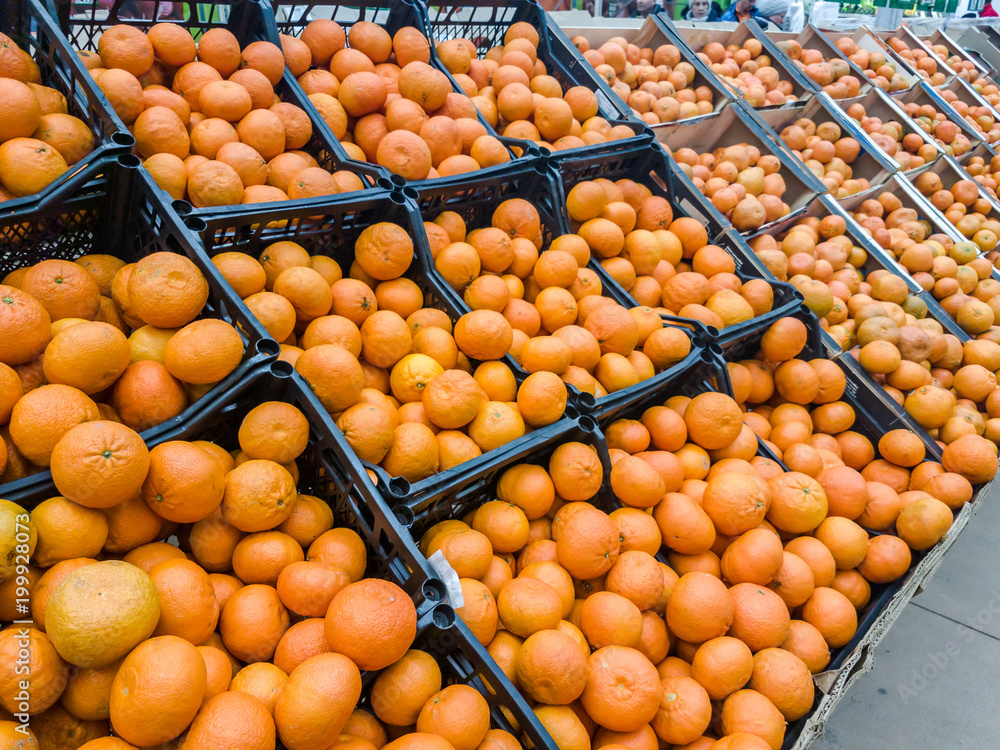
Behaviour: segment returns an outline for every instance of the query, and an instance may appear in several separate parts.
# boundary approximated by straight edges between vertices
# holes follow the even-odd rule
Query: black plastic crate
[[[7,35],[38,64],[42,85],[58,90],[66,99],[67,113],[80,119],[86,124],[94,139],[94,149],[38,194],[0,202],[0,208],[4,213],[19,212],[27,216],[41,203],[63,190],[72,181],[76,185],[75,177],[78,172],[98,163],[106,164],[108,157],[129,152],[135,141],[133,137],[120,121],[110,115],[103,103],[104,98],[66,39],[53,22],[41,0],[23,0],[0,4],[0,30]]]
[[[554,238],[568,231],[561,222],[560,196],[557,175],[545,160],[534,164],[511,165],[503,177],[489,181],[470,179],[468,175],[451,178],[431,187],[417,189],[416,201],[422,218],[429,221],[444,211],[456,211],[471,228],[490,226],[492,213],[502,201],[512,198],[520,198],[528,201],[537,209],[540,216],[544,250]],[[668,318],[666,323],[690,329],[691,351],[685,359],[651,378],[596,400],[596,411],[602,414],[621,407],[638,397],[646,390],[669,380],[698,359],[708,339],[708,329],[699,322],[678,318]],[[593,257],[587,267],[600,278],[603,295],[613,299],[627,309],[637,306],[610,277]],[[469,312],[466,302],[440,278],[430,257],[429,247],[423,245],[420,250],[427,253],[425,264],[438,287],[449,292],[448,298],[460,313]],[[585,410],[593,407],[589,394],[580,394],[580,405]]]
[[[425,20],[420,5],[412,0],[352,0],[345,2],[318,1],[303,3],[286,0],[247,0],[260,3],[264,7],[263,22],[255,32],[259,38],[280,45],[280,34],[299,37],[309,22],[315,18],[331,18],[348,31],[351,25],[359,21],[367,21],[381,25],[392,37],[401,28],[410,26],[426,34]],[[496,136],[507,148],[512,161],[520,156],[532,159],[538,155],[538,150],[533,143],[519,139],[500,136],[477,110],[477,118],[490,134]],[[431,43],[430,63],[447,76],[455,93],[464,93],[462,89],[438,58]],[[348,158],[345,150],[331,133],[332,145],[344,159]],[[398,187],[407,182],[401,177],[383,170]],[[492,175],[504,165],[476,172],[481,176]],[[299,87],[294,78],[289,84]]]
[[[327,255],[337,261],[346,272],[354,261],[354,242],[367,227],[379,222],[393,222],[404,228],[413,240],[415,248],[413,261],[404,276],[418,285],[424,294],[425,305],[446,311],[453,323],[467,310],[455,307],[425,263],[430,256],[419,213],[413,203],[402,191],[394,190],[363,200],[350,196],[314,206],[233,217],[190,217],[187,226],[199,234],[209,257],[225,252],[242,252],[257,257],[267,245],[282,240],[298,242],[311,254]],[[392,477],[379,466],[360,461],[337,428],[333,443],[339,461],[365,468],[354,480],[383,495],[394,508],[401,498],[424,494],[452,475],[459,467],[442,472],[412,484],[402,477]],[[513,443],[528,444],[551,431],[560,429],[560,424],[577,416],[578,409],[592,407],[593,399],[570,388],[565,417],[555,423],[526,434]],[[508,354],[501,361],[511,369],[519,386],[528,375]],[[484,456],[459,465],[467,469],[484,460]],[[371,480],[369,473],[377,477],[377,481]]]
[[[710,326],[695,327],[712,341],[726,348],[752,331],[769,327],[774,320],[798,310],[803,298],[790,284],[778,281],[758,267],[754,256],[736,232],[714,218],[718,213],[683,173],[671,168],[669,157],[656,144],[623,154],[612,154],[598,159],[554,159],[552,163],[558,172],[558,216],[562,233],[570,231],[570,221],[566,208],[566,197],[575,184],[600,177],[614,181],[627,178],[644,185],[655,195],[668,199],[676,215],[694,218],[706,226],[710,242],[724,248],[736,262],[736,275],[743,281],[760,278],[768,280],[774,293],[772,310],[748,321],[719,330]],[[635,300],[610,277],[608,281],[615,296],[627,306],[636,306]],[[673,316],[663,316],[666,321],[691,326],[692,320]]]
[[[207,31],[214,28],[225,28],[234,34],[242,48],[256,40],[271,39],[266,35],[267,21],[271,14],[270,6],[257,0],[235,0],[207,5],[183,0],[171,3],[167,0],[143,0],[150,12],[148,18],[133,18],[130,0],[114,0],[110,8],[102,8],[96,3],[81,4],[65,0],[54,0],[60,28],[75,49],[96,51],[99,37],[107,29],[122,22],[145,32],[158,22],[174,22],[191,33],[196,40]],[[351,160],[341,146],[324,120],[287,69],[274,89],[280,100],[298,106],[308,115],[312,124],[312,137],[301,149],[315,158],[320,166],[330,172],[339,171],[353,171],[367,187],[358,192],[360,198],[392,185],[389,173],[378,165]],[[238,215],[259,206],[279,207],[303,204],[303,200],[274,202],[262,204],[223,206],[196,208],[184,200],[174,200],[157,186],[156,191],[161,201],[174,206],[179,213],[195,213],[201,215]],[[89,74],[84,73],[84,83],[103,106],[105,115],[127,132],[124,125]],[[180,14],[182,21],[172,17],[175,12]]]
[[[16,269],[48,259],[72,260],[86,254],[109,254],[130,263],[156,252],[166,251],[184,255],[196,264],[209,284],[209,298],[199,318],[222,319],[234,326],[243,337],[245,350],[242,363],[228,376],[208,390],[201,401],[190,405],[178,416],[142,433],[144,440],[155,441],[192,419],[206,403],[237,386],[256,367],[275,358],[280,349],[200,250],[197,238],[157,202],[151,180],[132,155],[122,155],[93,165],[77,174],[60,190],[39,201],[29,219],[18,213],[0,216],[0,277]],[[52,479],[46,470],[0,487],[0,495],[13,500]]]
[[[906,429],[919,436],[925,446],[928,456],[936,460],[940,460],[941,448],[936,443],[899,404],[895,402],[849,352],[831,354],[825,342],[819,323],[813,314],[803,305],[799,313],[792,316],[804,323],[807,329],[807,343],[797,359],[831,359],[844,371],[847,384],[845,395],[855,398],[866,413],[875,415],[873,423],[880,430],[879,435],[892,429]],[[765,331],[760,331],[741,340],[725,352],[725,360],[732,362],[753,359],[760,349],[760,344]]]
[[[433,58],[437,61],[436,44],[454,38],[467,38],[475,44],[480,56],[495,46],[502,46],[505,33],[511,24],[524,21],[534,27],[539,34],[538,59],[545,64],[547,74],[557,79],[564,91],[575,86],[583,86],[594,91],[598,101],[598,116],[603,117],[613,125],[623,125],[632,129],[635,136],[610,143],[571,149],[575,154],[593,154],[630,147],[640,142],[648,142],[651,138],[650,130],[645,124],[632,118],[631,109],[614,94],[607,82],[599,77],[553,20],[536,0],[470,0],[450,4],[417,2],[423,20],[425,34],[430,41]]]
[[[872,444],[878,459],[878,440],[887,432],[894,429],[908,429],[921,437],[927,451],[926,461],[940,461],[940,449],[925,432],[914,424],[898,405],[885,397],[879,385],[870,379],[849,354],[834,360],[846,376],[846,389],[840,400],[850,405],[855,413],[855,420],[850,429],[864,435]],[[888,584],[870,583],[872,598],[858,614],[858,625],[856,633],[849,643],[838,649],[831,650],[831,660],[823,674],[828,676],[850,666],[856,651],[885,635],[874,630],[895,597],[906,588],[917,567],[935,548],[911,552],[912,560],[907,574]],[[792,749],[819,705],[820,693],[817,686],[816,702],[810,713],[787,726],[783,748]],[[818,328],[813,321],[807,324],[811,333],[805,349],[797,356],[801,359],[826,358],[818,336]],[[744,353],[751,357],[759,347],[759,338],[748,342]],[[871,537],[888,532],[866,530]],[[725,389],[731,391],[727,375]],[[954,512],[956,519],[961,510]]]
[[[422,650],[434,657],[441,669],[443,686],[460,684],[472,686],[485,698],[490,708],[490,726],[526,740],[537,750],[559,750],[527,702],[464,623],[447,604],[442,604],[423,616],[418,624],[418,633],[411,648]],[[370,688],[378,674],[373,672],[363,672],[362,677],[363,690],[359,706],[373,712],[370,706]],[[517,721],[516,728],[511,722],[506,712]]]
[[[340,432],[301,376],[287,362],[274,362],[259,367],[237,386],[206,405],[186,424],[148,443],[150,447],[171,440],[210,440],[229,450],[239,447],[237,436],[242,420],[251,409],[267,401],[279,401],[293,405],[303,412],[310,424],[310,435],[307,449],[296,461],[300,476],[297,489],[327,501],[334,510],[335,524],[350,526],[365,539],[369,554],[368,574],[392,580],[407,591],[422,610],[433,606],[443,599],[443,586],[423,559],[403,535],[391,511],[367,485],[358,479],[366,473],[359,460],[348,461],[335,444]]]
[[[623,506],[611,490],[610,481],[611,460],[602,429],[616,419],[639,419],[647,408],[661,405],[670,397],[676,395],[692,396],[707,391],[731,392],[726,369],[716,354],[707,353],[702,361],[685,373],[683,377],[648,392],[644,398],[613,417],[600,419],[600,427],[589,417],[582,417],[573,428],[538,445],[530,452],[513,453],[495,460],[484,473],[464,477],[460,483],[436,497],[412,505],[413,521],[409,526],[414,541],[437,522],[450,518],[460,518],[496,496],[496,486],[505,469],[520,463],[546,465],[555,448],[567,442],[581,442],[594,447],[601,459],[604,472],[601,489],[589,502],[605,512],[610,512]],[[836,671],[843,666],[866,637],[892,597],[903,588],[907,580],[905,576],[889,584],[872,584],[872,597],[864,609],[858,613],[858,630],[851,642],[842,648],[833,650],[827,671]],[[845,391],[843,400],[851,404],[857,415],[853,428],[864,434],[876,445],[881,434],[892,427],[879,421],[887,416],[880,410],[871,411],[866,408],[867,396]],[[808,721],[808,716],[787,725],[784,747],[791,748]],[[759,440],[759,455],[775,460],[774,454]],[[927,553],[915,553],[911,570]],[[813,711],[818,707],[822,693],[818,687]],[[657,558],[668,564],[667,554],[662,549]],[[810,354],[823,357],[818,348]]]

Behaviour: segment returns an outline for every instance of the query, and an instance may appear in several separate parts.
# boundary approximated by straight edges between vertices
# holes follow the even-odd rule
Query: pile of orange
[[[0,114],[0,202],[35,194],[43,190],[72,166],[92,152],[95,145],[94,136],[86,122],[68,113],[67,99],[60,91],[42,84],[40,69],[32,57],[5,34],[0,34],[0,100],[3,104]]]
[[[892,300],[897,297],[900,285],[906,292],[906,286],[903,280],[885,271],[877,271],[864,278],[863,269],[869,257],[863,248],[855,244],[847,233],[847,225],[843,218],[835,215],[821,217],[805,217],[777,237],[764,233],[750,241],[750,247],[774,276],[781,281],[790,281],[803,296],[805,303],[825,327],[833,327],[845,322],[849,318],[844,305],[854,294],[863,293],[883,294],[883,290],[891,289]],[[900,302],[908,301],[905,293]]]
[[[837,57],[826,59],[821,51],[809,48],[803,48],[801,44],[794,40],[777,42],[777,47],[795,63],[802,72],[834,99],[841,99],[853,97],[859,94],[862,82],[854,75],[848,63]]]
[[[966,437],[959,451],[949,446],[943,465],[927,460],[921,440],[904,430],[890,431],[874,445],[855,427],[855,409],[842,399],[846,383],[842,369],[827,360],[796,360],[806,342],[806,328],[800,321],[786,317],[765,333],[759,358],[728,366],[737,399],[715,392],[673,399],[605,426],[609,456],[579,441],[557,444],[538,461],[511,465],[498,476],[495,500],[429,527],[419,541],[423,554],[442,554],[460,578],[463,605],[456,610],[507,676],[534,703],[533,710],[560,747],[657,747],[661,743],[708,748],[714,738],[748,733],[761,739],[733,738],[731,747],[780,749],[787,723],[808,714],[815,696],[811,675],[825,670],[833,650],[850,643],[874,585],[895,581],[910,569],[911,551],[932,548],[950,528],[953,513],[972,497],[972,483],[997,469],[996,449],[982,437]],[[758,437],[788,464],[789,471],[758,453]],[[896,532],[869,536],[867,529]],[[614,500],[601,492],[609,483]]]
[[[938,86],[944,83],[947,77],[944,71],[939,70],[939,61],[936,55],[930,54],[920,46],[911,47],[902,39],[896,36],[890,36],[885,41],[886,45],[890,47],[899,57],[916,70],[921,77],[927,80],[933,86]]]
[[[173,418],[237,368],[243,359],[244,342],[239,332],[226,321],[211,318],[197,319],[209,298],[209,284],[199,269],[188,257],[168,252],[155,252],[130,265],[108,255],[84,255],[75,261],[45,260],[9,273],[0,284],[0,485],[48,468],[54,447],[70,428],[82,423],[109,419],[141,432]]]
[[[781,160],[773,154],[761,152],[758,146],[742,143],[716,149],[710,153],[699,153],[691,148],[679,148],[672,154],[675,160],[719,211],[732,221],[734,227],[741,233],[751,232],[790,213],[790,207],[784,199],[786,186],[781,173]]]
[[[967,163],[962,166],[973,179],[981,185],[996,199],[997,191],[1000,184],[1000,156],[991,156],[988,162],[983,156],[974,155],[969,158]]]
[[[927,198],[961,234],[978,247],[981,252],[989,252],[995,248],[1000,237],[1000,221],[990,217],[994,212],[993,204],[987,199],[980,197],[979,184],[972,180],[959,180],[946,189],[939,175],[928,171],[916,176],[912,182],[919,192]]]
[[[492,47],[479,60],[475,42],[464,38],[454,38],[435,43],[437,55],[465,92],[472,97],[476,107],[490,125],[505,136],[532,141],[549,150],[563,150],[634,137],[635,132],[625,124],[613,125],[599,115],[597,99],[593,91],[584,86],[575,86],[565,90],[559,80],[548,73],[545,63],[538,58],[539,32],[528,22],[516,22],[505,31],[503,46]],[[621,52],[606,62],[616,74],[625,72],[626,50],[615,45]]]
[[[604,179],[578,183],[567,194],[567,212],[577,235],[584,238],[606,272],[640,304],[659,313],[697,319],[706,324],[721,329],[744,322],[770,311],[773,304],[773,288],[763,279],[742,280],[736,273],[735,260],[725,249],[709,243],[706,227],[691,217],[674,217],[669,202],[660,196],[644,197],[637,211],[622,199],[637,192],[640,186],[630,180],[620,180],[617,184]]]
[[[298,38],[282,35],[281,41],[287,57],[295,56],[289,68],[351,158],[377,163],[409,180],[420,180],[472,171],[508,162],[511,154],[477,118],[477,110],[487,113],[487,98],[478,96],[479,89],[488,86],[489,76],[484,70],[461,79],[466,92],[455,92],[447,75],[430,64],[430,45],[422,32],[413,27],[401,27],[392,37],[379,25],[366,21],[355,22],[346,33],[337,22],[327,19],[312,20]],[[467,59],[475,54],[463,49]]]
[[[1000,392],[997,388],[995,372],[1000,369],[1000,345],[993,336],[963,341],[943,330],[939,323],[930,319],[917,319],[893,302],[857,293],[846,303],[853,318],[840,325],[849,331],[844,347],[858,347],[851,351],[859,362],[914,419],[923,428],[942,445],[950,445],[966,435],[981,435],[994,443],[1000,443]]]
[[[944,234],[928,234],[931,225],[913,209],[905,207],[892,192],[883,192],[877,198],[863,201],[852,216],[884,248],[893,252],[899,262],[924,289],[931,292],[948,314],[970,335],[985,334],[992,330],[996,316],[994,308],[1000,301],[989,303],[996,296],[1000,283],[991,278],[992,263],[981,255],[984,249],[974,241],[954,242]],[[996,243],[993,229],[984,228],[972,236],[985,244]],[[971,182],[966,181],[965,188],[974,188]]]
[[[307,418],[291,404],[267,401],[252,409],[242,421],[233,453],[209,441],[170,441],[150,449],[131,429],[105,420],[76,426],[56,445],[52,467],[58,495],[42,502],[30,512],[31,676],[14,677],[19,628],[0,632],[0,706],[16,712],[18,678],[30,681],[32,747],[119,750],[172,744],[186,747],[273,750],[277,738],[288,750],[309,750],[343,743],[358,748],[521,748],[515,737],[491,728],[487,700],[474,689],[463,685],[442,688],[442,674],[433,655],[412,648],[418,630],[415,606],[403,589],[389,581],[366,577],[368,555],[364,540],[352,529],[335,525],[331,508],[320,498],[297,492],[298,460],[310,440]],[[15,620],[12,565],[2,569],[0,620]],[[362,692],[361,671],[383,670],[369,689],[370,710],[357,708]],[[4,740],[15,738],[11,721],[1,724]],[[21,507],[2,501],[4,511],[27,513]],[[158,541],[176,536],[179,546]]]
[[[972,145],[970,140],[954,121],[931,105],[910,102],[902,105],[903,110],[919,126],[933,138],[949,154],[958,157],[970,150]],[[990,131],[988,135],[978,120],[964,114],[976,112],[965,105],[961,115],[977,130],[994,142],[1000,132],[994,129],[991,115],[988,121],[984,118],[982,123],[988,125]],[[956,100],[952,105],[964,105]]]
[[[436,270],[445,283],[461,294],[474,315],[497,322],[498,332],[481,334],[485,340],[502,344],[527,372],[553,374],[582,391],[599,397],[634,386],[688,356],[691,340],[681,328],[665,325],[657,311],[641,304],[629,309],[603,294],[599,274],[587,267],[593,256],[603,257],[613,241],[623,242],[626,222],[655,229],[669,227],[672,213],[667,201],[650,195],[648,189],[625,179],[616,183],[602,182],[600,188],[613,204],[616,223],[609,219],[551,239],[542,252],[544,231],[537,208],[520,198],[506,200],[495,209],[488,226],[468,227],[460,215],[448,210],[425,225]],[[647,247],[654,256],[658,248]]]
[[[868,116],[862,103],[855,102],[846,109],[846,114],[858,122],[879,149],[898,163],[904,172],[933,162],[939,154],[933,144],[928,143],[916,132],[907,132],[902,123],[892,120],[883,123],[879,118]],[[957,126],[949,122],[944,124],[949,124],[957,130]],[[931,127],[926,122],[924,126]]]
[[[971,126],[977,131],[986,142],[992,144],[1000,139],[1000,127],[997,127],[996,119],[990,107],[974,103],[970,104],[960,99],[956,93],[950,90],[940,91],[941,97]]]
[[[592,49],[586,37],[578,36],[572,39],[573,43],[600,76],[605,79],[614,92],[631,108],[633,113],[649,125],[671,122],[711,113],[713,109],[713,91],[707,86],[693,87],[696,71],[690,63],[682,60],[680,52],[673,44],[663,44],[655,48],[641,48],[622,37],[613,37],[596,49]]]
[[[872,84],[888,92],[892,92],[907,89],[907,84],[897,72],[897,62],[885,53],[881,51],[870,51],[863,48],[856,42],[849,37],[845,36],[836,40],[835,45],[849,60],[859,67],[868,78]]]
[[[844,134],[839,124],[832,120],[818,123],[808,118],[802,118],[782,129],[779,135],[781,139],[814,175],[820,179],[834,197],[841,199],[865,190],[871,185],[865,177],[854,178],[851,166],[862,152],[857,139]]]
[[[931,52],[938,59],[939,63],[947,67],[955,75],[971,84],[975,84],[982,80],[982,75],[974,63],[958,54],[952,54],[946,45],[936,44],[930,46]]]
[[[262,324],[281,345],[281,358],[296,366],[360,458],[381,466],[391,475],[417,481],[467,461],[561,418],[569,398],[565,383],[552,371],[535,370],[519,384],[512,369],[502,361],[513,343],[513,327],[498,311],[475,310],[454,321],[445,312],[430,305],[418,285],[403,275],[413,260],[413,242],[404,229],[396,224],[381,223],[364,230],[355,243],[355,260],[346,277],[337,262],[325,255],[312,256],[294,241],[280,241],[265,248],[258,259],[237,251],[216,255],[212,261]]]
[[[1000,104],[1000,88],[990,77],[983,77],[978,72],[969,74],[968,80],[974,76],[972,83],[973,89],[978,93],[991,105],[995,108]],[[972,65],[972,63],[964,60],[961,65]],[[959,73],[960,77],[964,77],[962,73]]]
[[[80,57],[122,121],[131,128],[136,138],[136,150],[157,184],[175,199],[186,198],[196,207],[259,203],[320,196],[361,189],[364,185],[358,176],[345,170],[332,174],[318,165],[314,156],[303,150],[313,136],[313,125],[306,111],[294,104],[280,100],[274,91],[286,69],[299,61],[288,52],[262,40],[241,48],[236,36],[224,28],[209,29],[196,43],[188,30],[174,23],[158,23],[146,33],[125,24],[112,26],[101,35],[97,52],[80,52]]]
[[[762,43],[754,38],[748,38],[741,46],[734,44],[724,45],[715,41],[705,44],[697,53],[699,58],[720,78],[741,93],[746,101],[753,107],[773,106],[797,101],[791,82],[781,78],[781,72],[771,65],[772,61],[764,52]]]

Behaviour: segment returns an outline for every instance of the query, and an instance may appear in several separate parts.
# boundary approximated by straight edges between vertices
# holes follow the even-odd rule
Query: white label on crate
[[[465,606],[459,577],[440,550],[427,559],[433,570],[438,574],[445,586],[446,592],[446,601],[454,610]]]

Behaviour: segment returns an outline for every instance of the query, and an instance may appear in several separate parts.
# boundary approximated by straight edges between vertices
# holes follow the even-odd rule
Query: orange
[[[682,576],[674,586],[667,606],[666,615],[667,623],[671,631],[681,639],[695,643],[700,643],[725,634],[734,620],[734,603],[729,591],[718,578],[703,572],[692,572]]]
[[[785,727],[784,717],[768,699],[753,689],[743,689],[729,696],[723,704],[721,719],[722,732],[726,735],[744,733],[760,737],[773,750],[778,750],[781,746],[784,737]]]
[[[735,401],[724,394],[704,393],[693,398],[686,408],[683,416],[688,431],[689,439],[706,449],[712,450],[726,447],[737,438],[742,428],[742,415]]]
[[[566,750],[586,750],[590,742],[590,737],[587,729],[573,708],[566,706],[547,706],[539,704],[533,708],[537,718],[545,729],[557,744],[557,746]]]
[[[641,613],[637,606],[623,596],[607,591],[599,591],[586,598],[579,612],[579,626],[593,648],[601,648],[608,645],[637,646],[642,636],[642,620]]]
[[[57,650],[70,662],[81,667],[104,667],[122,658],[136,644],[152,634],[159,613],[156,590],[152,580],[142,570],[124,562],[109,561],[82,566],[69,572],[63,580],[69,580],[73,586],[54,588],[45,608],[46,630]],[[119,632],[116,639],[97,638],[96,633]]]
[[[97,721],[109,718],[110,712],[110,698],[113,680],[122,662],[117,662],[104,668],[98,669],[76,669],[71,675],[61,698],[62,705],[75,717],[90,721]]]
[[[425,703],[441,689],[441,671],[435,660],[427,653],[417,650],[409,650],[397,661],[384,670],[377,678],[371,690],[371,708],[382,722],[395,726],[410,726],[415,724]]]
[[[106,421],[96,421],[80,424],[68,431],[53,449],[51,463],[54,483],[64,496],[86,507],[106,508],[123,502],[135,494],[144,480],[150,464],[149,452],[139,435],[124,425]]]
[[[159,563],[149,572],[160,597],[160,617],[153,635],[177,635],[197,646],[204,643],[215,629],[220,609],[207,574],[196,564],[183,558]]]
[[[324,653],[309,657],[295,668],[278,698],[274,714],[280,741],[287,747],[320,747],[333,744],[344,728],[361,694],[361,678],[357,666],[346,656],[336,653]]]
[[[564,499],[571,501],[587,500],[594,496],[601,485],[604,469],[595,451],[587,445],[580,443],[564,443],[555,450],[549,460],[548,470],[553,482],[557,494]]]
[[[0,650],[9,666],[18,661],[24,665],[25,672],[17,676],[13,668],[7,668],[0,684],[0,706],[10,713],[26,712],[23,707],[24,699],[17,696],[26,689],[30,691],[33,699],[26,713],[35,714],[42,713],[58,701],[66,686],[70,667],[60,656],[47,635],[33,628],[25,629],[23,633],[9,628],[0,634]]]
[[[769,648],[758,652],[753,659],[753,672],[748,687],[759,692],[771,701],[781,712],[787,721],[793,721],[805,715],[812,708],[814,697],[814,688],[809,670],[800,658],[789,651],[779,648]]]
[[[432,696],[423,707],[417,719],[416,726],[417,731],[438,735],[447,741],[456,750],[474,750],[482,741],[490,727],[489,706],[481,694],[469,685],[451,685]]]
[[[652,722],[652,726],[658,737],[668,742],[676,742],[678,746],[696,741],[706,729],[711,718],[711,706],[707,692],[691,677],[678,675],[666,677],[662,682],[663,694],[660,706]]]
[[[45,260],[31,267],[24,275],[20,283],[20,288],[24,293],[32,296],[45,308],[53,322],[68,317],[74,318],[93,319],[100,306],[100,289],[90,274],[77,264],[60,260]],[[13,320],[17,321],[27,313],[22,312]],[[8,364],[21,364],[12,361]],[[17,295],[12,296],[17,301]],[[11,315],[11,310],[6,314]]]
[[[278,580],[280,572],[286,567],[305,558],[300,545],[288,535],[278,531],[269,531],[251,534],[240,541],[234,549],[232,563],[234,572],[239,579],[245,583],[263,583],[274,586]]]
[[[654,719],[660,706],[663,690],[656,670],[652,663],[639,652],[632,648],[611,645],[600,649],[591,654],[588,661],[590,675],[580,700],[587,713],[602,727],[618,732],[633,732]]]
[[[526,638],[535,632],[555,628],[561,618],[563,605],[558,592],[548,584],[538,579],[526,577],[514,579],[504,584],[497,599],[497,604],[500,621],[506,629],[518,636]]]
[[[279,464],[265,460],[249,460],[232,470],[225,478],[225,489],[221,506],[223,516],[231,524],[240,530],[249,532],[262,531],[275,527],[288,518],[293,508],[297,495],[291,474]]]
[[[414,421],[402,423],[394,429],[392,442],[382,462],[383,467],[391,476],[400,476],[412,482],[427,478],[438,471],[440,464],[440,458],[434,432],[424,423]]]
[[[533,700],[552,705],[566,705],[580,697],[587,682],[588,668],[587,659],[576,641],[564,633],[557,630],[545,630],[534,633],[526,639],[517,656],[517,681]]]
[[[867,580],[876,583],[885,583],[895,580],[905,574],[911,564],[911,554],[908,545],[902,540],[891,535],[875,536],[869,540],[866,556],[857,569]]]
[[[272,401],[258,405],[245,416],[240,426],[238,437],[240,446],[244,453],[252,459],[266,459],[282,464],[288,463],[296,459],[305,450],[309,436],[309,427],[306,419],[299,409],[287,403]]]
[[[157,446],[149,454],[149,471],[142,486],[142,495],[149,508],[164,519],[179,522],[196,522],[206,517],[221,504],[225,488],[224,471],[211,454],[194,444],[181,441],[171,441]]]
[[[774,478],[769,483],[773,500],[767,512],[767,519],[781,530],[801,534],[812,530],[822,521],[827,512],[828,504],[826,493],[818,482],[807,475],[796,472],[791,472]]]
[[[268,662],[255,662],[244,667],[233,677],[229,687],[230,692],[245,693],[257,699],[272,715],[279,694],[287,681],[287,675],[277,667]]]
[[[275,664],[283,671],[290,674],[298,665],[307,659],[318,654],[329,653],[331,650],[324,636],[324,623],[322,618],[308,618],[293,624],[282,636],[276,648],[273,660]]]
[[[753,656],[749,648],[740,640],[732,637],[724,636],[709,640],[698,648],[692,661],[691,674],[706,690],[711,698],[719,701],[744,686],[750,678],[753,668]]]
[[[366,228],[355,242],[355,258],[363,270],[375,279],[382,281],[394,279],[402,275],[413,260],[413,242],[404,229],[397,224],[382,222]]]
[[[335,566],[315,561],[294,561],[282,568],[277,578],[276,585],[279,597],[286,607],[297,614],[309,617],[321,617],[325,614],[333,597],[351,581],[348,574]]]
[[[560,533],[556,540],[557,555],[560,563],[576,578],[586,580],[597,578],[610,570],[619,555],[620,549],[619,533],[616,525],[606,514],[587,505],[572,515],[562,524]]]
[[[141,746],[155,745],[175,737],[191,722],[201,705],[206,685],[206,665],[197,649],[186,640],[168,635],[154,638],[142,643],[125,658],[112,684],[110,713],[111,723],[116,733],[124,739]]]
[[[242,587],[233,593],[222,612],[219,623],[219,629],[226,648],[235,656],[244,661],[271,660],[282,635],[289,627],[289,616],[273,587],[261,584],[253,584]]]
[[[432,154],[427,142],[415,133],[405,130],[396,130],[389,133],[379,141],[375,162],[408,180],[421,180],[427,178],[432,167]]]
[[[622,552],[606,576],[604,585],[607,591],[619,594],[630,601],[643,611],[654,608],[663,590],[663,575],[655,558],[648,553],[636,550]]]
[[[201,271],[192,261],[178,254],[166,252],[158,252],[142,258],[134,267],[128,279],[128,293],[133,313],[146,323],[162,328],[176,328],[187,325],[200,313],[208,298],[209,292],[208,284]]]
[[[759,525],[768,510],[768,495],[762,481],[748,475],[734,472],[724,472],[711,477],[705,490],[702,504],[704,509],[719,532],[728,535],[739,535]],[[696,401],[702,395],[712,394],[701,394],[692,401],[685,413],[686,421]]]
[[[412,601],[399,587],[387,581],[367,579],[345,587],[334,598],[326,614],[326,637],[333,649],[348,656],[364,670],[380,669],[398,660],[410,648],[416,633],[416,612]]]
[[[275,727],[273,719],[265,706],[256,698],[241,692],[225,692],[208,699],[195,717],[188,730],[184,744],[192,748],[219,748],[238,747],[250,750],[263,750],[275,744]]]
[[[38,535],[38,541],[32,554],[35,563],[43,567],[49,567],[60,561],[75,558],[94,558],[100,553],[108,534],[108,522],[99,511],[85,508],[61,497],[54,497],[43,501],[31,511],[31,522]]]
[[[669,549],[685,554],[699,554],[711,548],[716,538],[716,532],[711,520],[698,503],[686,495],[672,492],[667,494],[655,508],[652,515],[662,535],[663,542]]]
[[[38,300],[26,293],[13,287],[0,285],[0,319],[4,324],[3,329],[4,333],[0,335],[0,361],[11,366],[28,363],[42,353],[50,338],[51,319],[48,312]]]
[[[831,588],[818,587],[808,601],[801,608],[801,618],[819,630],[830,647],[837,648],[849,642],[853,637],[857,627],[857,612],[846,596]]]

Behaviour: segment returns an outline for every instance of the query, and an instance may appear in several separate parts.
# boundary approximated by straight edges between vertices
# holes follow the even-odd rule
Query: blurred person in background
[[[750,19],[756,20],[762,28],[767,28],[768,22],[775,24],[778,28],[782,27],[789,5],[788,0],[737,0],[725,11],[720,20],[737,23]]]
[[[696,22],[716,22],[720,20],[720,14],[709,0],[691,0],[684,15],[685,20]]]
[[[758,20],[762,18],[772,23],[780,29],[784,27],[785,20],[789,10],[789,0],[757,0],[756,7],[759,15]]]

